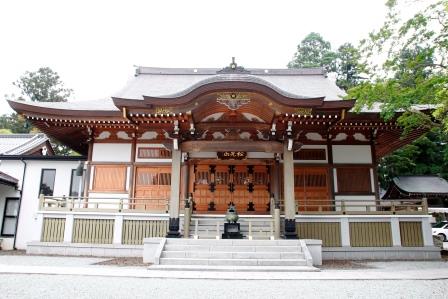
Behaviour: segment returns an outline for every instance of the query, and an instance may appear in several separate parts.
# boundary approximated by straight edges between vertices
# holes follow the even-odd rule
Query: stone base
[[[322,259],[325,260],[441,260],[441,255],[440,248],[431,246],[429,247],[322,247]]]
[[[284,238],[287,239],[298,239],[298,238],[296,230],[296,224],[295,219],[285,219],[285,227]]]
[[[166,237],[169,238],[180,238],[181,236],[180,232],[179,231],[179,218],[169,218],[169,230]]]
[[[141,257],[143,254],[143,245],[132,245],[98,244],[72,243],[35,242],[31,242],[27,244],[26,254],[49,255],[79,256],[109,257]]]
[[[222,239],[242,239],[243,237],[243,236],[240,232],[240,224],[238,223],[224,223],[224,232],[222,235]]]

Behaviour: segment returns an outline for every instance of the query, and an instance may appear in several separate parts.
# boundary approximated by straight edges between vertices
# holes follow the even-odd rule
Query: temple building
[[[383,121],[376,109],[353,112],[354,100],[341,99],[345,95],[321,68],[301,69],[246,69],[233,62],[225,68],[166,68],[138,67],[134,76],[121,91],[109,98],[92,101],[52,103],[9,101],[11,107],[44,133],[62,142],[86,157],[80,168],[84,192],[74,197],[51,194],[33,198],[33,203],[39,211],[37,219],[39,230],[32,241],[46,247],[50,242],[87,243],[114,244],[141,244],[144,237],[218,237],[224,215],[230,203],[234,204],[243,224],[243,234],[252,238],[297,238],[322,240],[324,248],[329,248],[325,256],[337,258],[337,248],[376,247],[432,247],[429,219],[425,211],[425,202],[416,200],[410,207],[383,208],[378,192],[377,160],[419,137],[426,131],[422,128],[402,137],[403,129],[394,121]],[[89,220],[99,237],[81,231]],[[279,229],[272,223],[276,209],[280,212],[281,224]],[[104,214],[87,217],[87,211]],[[51,230],[60,225],[59,233]],[[62,209],[67,215],[59,214]]]

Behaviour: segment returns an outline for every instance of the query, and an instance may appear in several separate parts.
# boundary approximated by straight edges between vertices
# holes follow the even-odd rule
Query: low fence
[[[60,197],[56,196],[45,196],[41,195],[39,199],[39,209],[43,211],[79,211],[102,212],[116,212],[123,213],[142,212],[163,213],[167,213],[169,209],[169,200],[166,198],[128,198],[94,197],[68,197],[64,196]]]
[[[296,214],[306,214],[313,215],[317,214],[334,215],[419,215],[428,215],[428,205],[426,199],[412,199],[382,200],[366,199],[338,199],[334,200],[324,199],[305,199],[295,202],[295,210]],[[284,210],[284,201],[280,199],[280,207],[283,212]]]
[[[320,216],[312,215],[298,215],[296,218],[296,230],[300,239],[319,239],[323,241],[322,247],[350,247],[354,248],[377,247],[418,247],[433,246],[432,234],[430,222],[430,216],[424,215],[372,215],[368,216],[364,215],[343,215],[339,216],[335,215]]]
[[[35,241],[62,243],[111,244],[142,245],[143,238],[154,237],[165,237],[168,229],[168,215],[142,215],[111,213],[100,213],[88,215],[84,213],[70,212],[65,213],[57,212],[42,212],[38,214],[41,228]]]

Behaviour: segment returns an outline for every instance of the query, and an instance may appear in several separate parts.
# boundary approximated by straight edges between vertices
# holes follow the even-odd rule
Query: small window
[[[2,227],[1,234],[3,236],[14,236],[18,214],[19,198],[6,198],[4,214]]]
[[[76,169],[72,169],[71,175],[71,179],[70,190],[69,196],[74,197],[82,196],[82,195],[84,192],[83,176],[77,176],[76,173]],[[85,169],[83,173],[84,174],[85,173]]]
[[[42,194],[46,196],[53,196],[56,170],[54,169],[42,169],[41,178],[40,188],[39,195]]]

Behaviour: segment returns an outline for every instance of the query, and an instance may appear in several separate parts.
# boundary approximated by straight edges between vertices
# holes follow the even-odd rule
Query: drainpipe
[[[13,245],[13,249],[16,250],[16,238],[18,227],[19,219],[20,215],[21,205],[24,187],[26,171],[27,169],[27,164],[22,157],[20,160],[24,165],[24,169],[23,172],[21,188],[20,193],[18,208],[17,216],[17,220],[15,225],[14,238]]]

